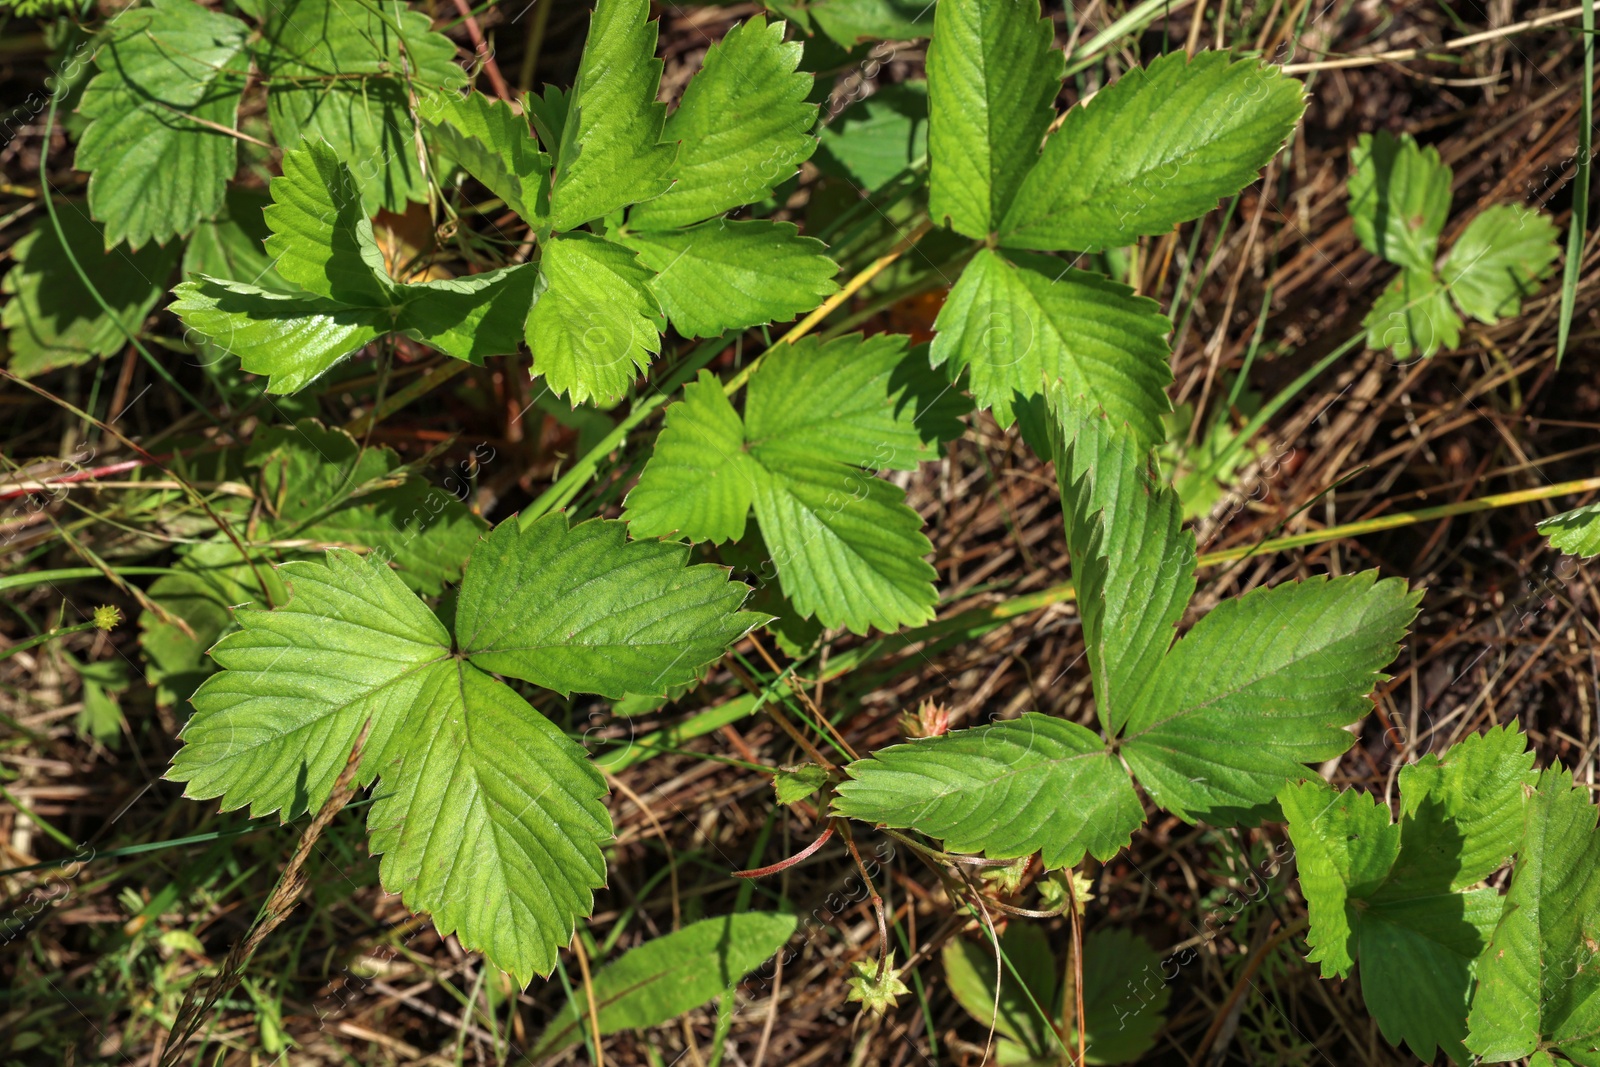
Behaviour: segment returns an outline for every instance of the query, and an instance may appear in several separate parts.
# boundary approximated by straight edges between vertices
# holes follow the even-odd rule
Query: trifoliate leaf
[[[429,18],[396,0],[284,0],[269,7],[257,62],[268,87],[268,109],[276,139],[284,146],[325,139],[354,177],[367,215],[383,208],[400,211],[407,201],[426,198],[427,180],[410,108],[411,93],[439,89],[460,89],[467,76],[454,61],[456,46],[447,38],[431,31]]]
[[[664,64],[654,56],[658,25],[648,20],[649,0],[597,0],[559,141],[551,197],[551,223],[557,231],[566,231],[627,206],[662,194],[671,183],[667,175],[678,149],[661,141],[666,107],[655,99]]]
[[[55,210],[67,243],[82,270],[116,316],[106,315],[79,277],[47,216],[35,230],[20,237],[10,252],[15,262],[0,288],[7,297],[0,320],[8,332],[9,369],[20,376],[29,377],[119,352],[128,342],[123,326],[137,336],[178,261],[179,245],[147,246],[136,253],[121,245],[106,252],[102,228],[90,220],[83,206],[64,202]]]
[[[1054,105],[1064,71],[1063,53],[1054,47],[1053,23],[1040,17],[1037,0],[1014,0],[999,4],[981,0],[945,0],[934,9],[934,29],[927,56],[930,133],[929,212],[937,224],[947,222],[958,232],[981,240],[998,228],[1029,170],[1038,159],[1044,136],[1055,115]]]
[[[1570,772],[1555,766],[1540,773],[1537,789],[1527,804],[1525,826],[1511,883],[1487,946],[1478,963],[1478,988],[1472,1000],[1466,1047],[1489,1063],[1516,1060],[1540,1050],[1556,1050],[1583,1064],[1600,1057],[1600,938],[1600,842],[1590,790],[1574,782]]]
[[[542,287],[526,319],[526,340],[533,353],[533,375],[542,375],[554,393],[569,396],[574,404],[594,399],[613,400],[620,397],[660,350],[660,335],[655,321],[659,311],[649,288],[651,273],[628,248],[587,233],[566,234],[545,244],[538,267]]]
[[[435,143],[517,214],[536,226],[547,221],[551,159],[540,150],[529,129],[527,116],[517,116],[506,103],[473,91],[464,97],[454,93],[436,93],[420,98],[418,108]]]
[[[933,5],[923,0],[812,0],[801,10],[813,20],[821,31],[843,48],[849,49],[861,41],[890,40],[913,40],[929,36],[934,20]]]
[[[785,596],[803,616],[815,615],[825,626],[889,630],[931,618],[936,573],[922,558],[931,551],[918,515],[904,504],[904,491],[862,469],[910,469],[935,454],[939,443],[959,434],[964,400],[914,353],[906,353],[903,337],[853,335],[822,344],[810,338],[768,352],[750,380],[743,425],[708,373],[686,390],[685,401],[670,408],[657,451],[624,505],[636,537],[680,534],[694,540],[736,539],[743,534],[745,512],[753,505]]]
[[[620,699],[624,694],[657,695],[694,680],[702,668],[765,618],[739,609],[749,590],[727,580],[726,569],[709,565],[685,566],[689,554],[685,546],[655,541],[626,542],[623,522],[593,520],[568,529],[565,516],[554,512],[522,527],[516,522],[501,523],[473,555],[457,600],[455,624],[458,647],[479,666],[567,694],[577,690]]]
[[[233,17],[209,11],[191,0],[154,0],[150,7],[127,11],[111,21],[97,43],[95,59],[99,72],[84,90],[78,110],[90,120],[79,143],[74,166],[91,174],[87,193],[92,214],[105,222],[107,249],[124,240],[134,250],[151,240],[161,243],[191,232],[200,220],[213,218],[222,210],[225,187],[237,168],[238,141],[225,131],[233,129],[248,67],[247,26]]]
[[[1103,729],[1114,737],[1149,697],[1176,632],[1175,628],[1195,589],[1195,544],[1192,532],[1181,529],[1181,509],[1175,494],[1154,469],[1150,450],[1102,413],[1088,413],[1058,385],[1050,391],[1052,448],[1048,455],[1054,458],[1098,715]]]
[[[819,132],[819,148],[812,161],[825,173],[848,179],[862,191],[876,190],[928,154],[928,90],[926,81],[909,81],[882,86],[871,96],[844,109]]]
[[[280,277],[301,291],[272,293],[258,286],[203,276],[175,287],[173,309],[199,341],[235,353],[246,371],[269,375],[268,392],[295,392],[365,345],[390,333],[400,333],[480,366],[487,356],[516,352],[539,275],[536,265],[522,265],[462,278],[403,284],[389,279],[350,171],[327,143],[318,141],[283,155],[283,174],[271,182],[273,202],[263,213],[272,234],[265,243]]]
[[[1318,780],[1288,787],[1281,794],[1311,915],[1312,960],[1322,963],[1323,976],[1344,975],[1359,961],[1362,996],[1388,1041],[1406,1044],[1426,1062],[1441,1048],[1458,1062],[1466,1062],[1467,1005],[1472,995],[1474,966],[1502,909],[1496,891],[1471,888],[1503,865],[1521,840],[1526,803],[1536,781],[1525,737],[1512,726],[1472,736],[1440,757],[1431,754],[1400,772],[1402,817],[1396,825],[1376,799],[1352,792],[1337,793]]]
[[[1560,251],[1556,227],[1547,213],[1511,204],[1493,205],[1474,218],[1452,247],[1441,269],[1442,280],[1462,313],[1489,324],[1520,314],[1523,299],[1536,293],[1542,280],[1550,274]]]
[[[687,337],[710,337],[728,330],[790,320],[813,308],[838,289],[834,277],[839,267],[827,257],[824,243],[798,235],[797,227],[788,222],[712,220],[683,230],[646,231],[623,236],[620,241],[638,254],[640,261],[657,274],[648,284],[674,328]]]
[[[899,995],[908,995],[911,991],[899,977],[895,969],[892,951],[880,961],[871,960],[859,961],[852,964],[852,977],[847,980],[847,1000],[861,1004],[864,1011],[876,1016],[881,1016],[889,1009],[896,1006]]]
[[[1041,159],[1028,174],[999,227],[1001,243],[1009,247],[1087,251],[1129,244],[1138,236],[1165,233],[1178,223],[1199,217],[1253,181],[1292,131],[1304,107],[1301,84],[1254,60],[1233,61],[1227,53],[1204,52],[1190,60],[1181,52],[1161,57],[1144,69],[1134,68],[1087,103],[1073,109],[1046,142]]]
[[[265,289],[293,289],[277,272],[264,244],[271,232],[265,222],[263,210],[271,201],[265,194],[233,186],[227,192],[222,213],[215,220],[200,223],[185,246],[182,269],[185,277],[199,274],[236,279]]]
[[[664,1023],[709,1001],[780,951],[797,926],[796,916],[775,913],[749,912],[702,920],[645,943],[596,971],[592,981],[600,1032],[604,1036],[628,1029],[643,1029]],[[589,1022],[585,1000],[580,996],[554,1018],[528,1055],[535,1059],[549,1059],[582,1041]]]
[[[817,105],[805,102],[812,85],[812,74],[797,71],[803,47],[797,42],[784,43],[784,22],[769,23],[758,15],[739,25],[707,51],[702,68],[688,84],[679,107],[666,122],[662,140],[678,144],[677,159],[667,174],[675,183],[660,196],[639,205],[629,215],[630,226],[643,230],[687,226],[739,206],[765,199],[811,155],[818,143],[808,132],[816,120]]]
[[[1368,346],[1374,349],[1390,349],[1397,359],[1405,360],[1417,355],[1428,357],[1443,349],[1452,349],[1459,344],[1462,321],[1451,303],[1447,290],[1430,268],[1425,270],[1408,268],[1395,278],[1379,297],[1363,321],[1366,328]]]
[[[950,361],[955,368],[970,368],[971,390],[980,405],[991,408],[999,424],[1009,427],[1015,419],[1014,395],[1037,396],[1048,381],[1057,381],[1088,410],[1102,408],[1116,421],[1128,423],[1139,440],[1152,445],[1161,438],[1161,417],[1170,407],[1164,391],[1171,380],[1170,353],[1165,337],[1172,327],[1155,301],[1134,296],[1132,290],[1095,273],[1075,270],[1058,260],[1033,255],[1015,262],[985,248],[968,264],[939,313],[931,357],[936,366]]]
[[[1547,519],[1538,524],[1539,531],[1548,537],[1552,546],[1562,552],[1586,558],[1600,554],[1600,504],[1592,504]]]
[[[1421,592],[1411,593],[1402,579],[1377,580],[1376,571],[1347,577],[1305,579],[1224,601],[1178,642],[1164,661],[1152,690],[1128,721],[1122,753],[1154,801],[1188,820],[1217,809],[1255,806],[1273,798],[1285,782],[1310,775],[1306,766],[1341,755],[1355,740],[1345,729],[1370,709],[1370,693],[1416,614]]]
[[[759,619],[736,611],[744,592],[715,567],[684,567],[686,549],[663,544],[624,544],[621,524],[597,520],[570,528],[558,512],[523,529],[505,522],[480,546],[467,570],[455,615],[455,638],[383,562],[332,549],[324,562],[286,564],[293,599],[277,610],[239,612],[240,630],[221,640],[212,654],[226,670],[207,681],[192,699],[196,709],[169,774],[195,798],[221,797],[224,807],[290,816],[323,804],[364,723],[371,723],[357,778],[364,784],[383,778],[368,821],[384,884],[414,909],[432,911],[437,926],[526,983],[534,973],[548,973],[605,876],[600,844],[611,835],[602,779],[577,746],[486,668],[571,689],[653,692],[689,677]]]
[[[1127,844],[1144,819],[1144,811],[1123,768],[1101,737],[1081,726],[1031,712],[1014,721],[1000,722],[883,749],[845,768],[851,779],[839,785],[834,810],[840,815],[892,827],[911,827],[942,840],[949,851],[980,853],[994,859],[1018,858],[1039,852],[1046,869],[1075,866],[1087,853],[1105,861]]]
[[[1396,265],[1432,273],[1438,240],[1448,216],[1451,198],[1451,170],[1443,164],[1435,147],[1420,148],[1408,134],[1398,138],[1382,130],[1376,136],[1363,134],[1351,154],[1352,173],[1349,182],[1349,211],[1356,236],[1369,251]]]
[[[814,794],[826,784],[828,779],[827,772],[821,767],[814,764],[806,764],[793,768],[780,768],[774,779],[775,792],[778,803],[788,805],[803,800]]]

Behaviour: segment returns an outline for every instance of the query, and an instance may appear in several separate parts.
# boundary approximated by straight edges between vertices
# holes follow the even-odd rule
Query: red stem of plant
[[[756,869],[734,872],[732,876],[740,878],[756,878],[778,873],[799,863],[817,851],[830,839],[834,832],[834,826],[831,821],[816,840],[796,855],[769,866]]]

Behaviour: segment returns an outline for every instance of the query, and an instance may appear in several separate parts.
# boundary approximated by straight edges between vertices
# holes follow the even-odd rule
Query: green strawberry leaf
[[[1544,770],[1528,804],[1514,875],[1488,942],[1478,961],[1478,988],[1472,999],[1465,1046],[1487,1062],[1506,1062],[1551,1049],[1579,1063],[1591,1063],[1600,1057],[1600,967],[1596,967],[1597,930],[1600,926],[1600,836],[1591,791],[1560,766]]]
[[[685,391],[685,400],[669,408],[657,449],[625,503],[625,517],[638,537],[680,534],[694,541],[739,539],[752,506],[773,559],[783,593],[801,615],[863,634],[872,626],[885,631],[931,618],[936,572],[923,559],[931,550],[918,515],[904,504],[904,491],[867,471],[910,468],[936,454],[939,443],[959,434],[963,399],[904,346],[903,337],[853,335],[822,344],[811,338],[770,351],[750,379],[744,417],[741,421],[714,378],[706,373]]]
[[[426,199],[428,186],[410,106],[411,94],[465,86],[467,76],[454,61],[456,45],[431,29],[428,16],[410,9],[399,0],[284,0],[269,6],[256,61],[268,88],[268,111],[278,144],[290,146],[306,141],[326,141],[354,177],[366,215],[383,208],[400,211],[407,201]]]
[[[457,358],[481,365],[487,356],[516,352],[539,275],[536,265],[522,265],[456,279],[404,284],[388,278],[352,173],[327,142],[308,142],[283,157],[283,174],[271,182],[272,203],[263,214],[272,233],[265,243],[279,277],[300,291],[274,292],[255,285],[201,275],[176,287],[171,308],[204,342],[236,354],[246,372],[269,375],[268,392],[295,392],[365,345],[394,332],[409,336]]]
[[[225,131],[234,129],[248,68],[247,25],[232,17],[209,11],[191,0],[154,0],[150,7],[130,10],[109,22],[95,49],[97,73],[85,90],[78,109],[89,121],[77,146],[76,168],[90,173],[88,196],[93,215],[106,223],[106,249],[124,241],[134,250],[152,239],[161,244],[192,231],[200,220],[214,218],[223,208],[225,187],[237,168],[237,141]]]
[[[851,780],[840,784],[834,810],[838,815],[896,828],[912,827],[942,840],[950,851],[980,853],[992,859],[1012,859],[1039,853],[1047,870],[1075,866],[1087,853],[1106,861],[1127,845],[1144,820],[1144,812],[1125,770],[1100,736],[1082,726],[1030,712],[1019,718],[886,748],[846,767]]]
[[[1523,299],[1537,293],[1542,280],[1549,275],[1560,252],[1557,229],[1547,213],[1511,204],[1492,205],[1472,220],[1453,246],[1441,269],[1442,279],[1456,305],[1466,315],[1489,324],[1520,314]]]
[[[1046,142],[1041,159],[1027,175],[999,227],[1001,245],[1020,248],[1087,251],[1130,244],[1139,236],[1160,234],[1212,210],[1219,200],[1249,185],[1290,135],[1304,108],[1301,84],[1254,60],[1233,61],[1227,53],[1205,52],[1189,60],[1182,52],[1162,56],[1143,69],[1134,68],[1087,103],[1074,108]]]
[[[685,89],[681,103],[666,122],[662,140],[679,145],[677,157],[666,176],[674,182],[666,192],[635,207],[628,218],[631,227],[642,230],[687,226],[740,206],[765,199],[811,155],[818,142],[808,133],[816,121],[817,105],[805,102],[812,86],[812,75],[797,70],[803,47],[797,42],[783,42],[785,24],[756,16],[735,27],[707,51],[703,65]]]
[[[655,100],[664,64],[654,56],[658,25],[648,20],[649,0],[597,0],[574,86],[570,93],[555,158],[551,198],[551,224],[557,231],[568,231],[627,206],[662,194],[672,182],[668,174],[678,148],[662,141],[665,106]]]
[[[240,611],[240,630],[222,639],[212,653],[224,670],[202,685],[169,775],[197,799],[221,797],[223,807],[290,816],[324,804],[364,724],[371,723],[357,778],[363,785],[382,779],[369,819],[372,851],[382,854],[381,880],[412,909],[431,912],[441,933],[451,933],[526,984],[535,973],[548,974],[605,876],[600,846],[611,834],[602,779],[580,748],[488,670],[569,689],[653,692],[690,677],[761,618],[737,611],[746,592],[714,567],[684,567],[687,550],[666,544],[625,544],[621,524],[597,520],[571,527],[559,512],[528,526],[504,522],[480,545],[465,575],[452,634],[382,561],[330,549],[324,563],[285,564],[293,599],[274,611]]]
[[[797,227],[788,222],[712,220],[687,229],[638,232],[619,238],[655,275],[648,285],[672,325],[686,337],[711,337],[728,330],[790,320],[813,308],[839,289],[834,277],[838,270],[820,241],[798,235]]]
[[[1318,779],[1289,786],[1280,794],[1311,915],[1311,961],[1321,962],[1323,977],[1344,976],[1359,962],[1363,998],[1388,1041],[1407,1044],[1422,1060],[1432,1060],[1438,1048],[1465,1064],[1468,1004],[1473,992],[1474,966],[1501,912],[1501,899],[1494,890],[1471,888],[1503,866],[1521,841],[1527,798],[1537,780],[1524,736],[1511,725],[1472,736],[1440,756],[1430,754],[1400,772],[1401,820],[1392,824],[1388,810],[1372,797],[1350,791],[1337,793]]]
[[[1600,504],[1592,504],[1547,519],[1538,524],[1539,531],[1548,537],[1552,546],[1565,553],[1586,558],[1600,554]]]
[[[418,109],[435,144],[525,220],[537,227],[548,225],[551,167],[551,157],[541,152],[528,127],[528,117],[515,114],[507,103],[473,92],[464,97],[454,93],[436,93],[420,98]]]
[[[955,369],[970,368],[971,390],[980,405],[990,408],[1003,428],[1015,422],[1015,396],[1037,396],[1048,382],[1058,381],[1089,410],[1104,409],[1112,418],[1128,424],[1138,439],[1151,445],[1161,439],[1161,416],[1171,407],[1164,390],[1171,380],[1170,353],[1165,337],[1172,327],[1155,301],[1134,296],[1132,290],[1099,274],[1071,269],[1065,262],[1042,256],[1013,257],[1014,261],[985,248],[967,265],[938,314],[931,357],[936,366],[950,361]]]
[[[1401,267],[1432,273],[1438,240],[1448,216],[1451,199],[1451,170],[1443,164],[1435,147],[1421,148],[1408,134],[1398,139],[1385,131],[1375,135],[1363,134],[1351,154],[1352,172],[1349,182],[1349,212],[1356,235],[1367,250]]]
[[[1395,278],[1376,301],[1363,322],[1367,330],[1367,342],[1370,348],[1391,350],[1397,359],[1404,360],[1417,356],[1430,357],[1441,349],[1453,349],[1459,344],[1462,321],[1450,301],[1449,292],[1430,268],[1426,270],[1408,268]]]
[[[538,266],[541,288],[525,321],[526,340],[533,353],[533,375],[542,375],[553,393],[569,396],[573,402],[619,399],[660,349],[657,303],[649,288],[651,273],[627,247],[581,231],[546,242]]]
[[[982,240],[998,228],[1030,168],[1037,162],[1045,134],[1055,116],[1054,101],[1059,92],[1064,69],[1063,53],[1054,47],[1053,23],[1040,17],[1037,0],[995,4],[984,0],[945,0],[934,8],[934,29],[927,55],[930,160],[929,211],[935,222],[946,222],[958,232]]]
[[[0,289],[8,298],[0,312],[0,323],[8,332],[9,370],[25,378],[57,368],[76,365],[116,353],[127,345],[128,331],[138,336],[177,262],[180,246],[147,246],[135,253],[120,245],[106,251],[103,228],[90,220],[82,206],[65,202],[56,209],[66,247],[46,218],[42,226],[20,237],[10,252],[14,262]],[[81,280],[65,253],[68,248],[116,317],[106,315]]]

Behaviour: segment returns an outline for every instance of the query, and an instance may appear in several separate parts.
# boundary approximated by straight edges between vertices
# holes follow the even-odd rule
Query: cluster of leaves
[[[1102,412],[1088,415],[1059,387],[1049,397],[1057,428],[1056,463],[1100,730],[1037,713],[886,749],[849,766],[834,808],[839,814],[889,826],[913,828],[943,841],[947,849],[1007,860],[1039,852],[1046,869],[1074,866],[1087,854],[1106,860],[1127,844],[1146,817],[1135,779],[1157,805],[1189,821],[1257,821],[1286,782],[1310,776],[1309,764],[1337,757],[1354,742],[1347,729],[1370,707],[1366,698],[1414,616],[1419,596],[1397,579],[1377,580],[1375,573],[1291,583],[1222,602],[1174,644],[1175,628],[1196,589],[1194,535],[1182,529],[1178,496],[1154,471],[1153,452]]]
[[[1513,724],[1470,737],[1441,756],[1429,755],[1401,770],[1399,822],[1373,797],[1352,791],[1337,792],[1320,780],[1289,786],[1281,796],[1310,913],[1309,943],[1325,977],[1348,975],[1358,965],[1363,997],[1386,1037],[1429,1060],[1439,1048],[1457,1062],[1507,1062],[1528,1057],[1539,1064],[1600,1062],[1600,1014],[1593,1005],[1600,986],[1594,931],[1600,920],[1600,851],[1596,847],[1597,811],[1588,791],[1560,766],[1536,772],[1524,735]],[[1504,893],[1483,883],[1513,859],[1515,866]]]
[[[1439,240],[1449,216],[1453,173],[1433,147],[1422,148],[1408,134],[1398,138],[1384,132],[1362,136],[1352,156],[1348,209],[1356,234],[1366,249],[1402,269],[1364,319],[1370,347],[1391,349],[1400,360],[1457,346],[1464,315],[1490,325],[1520,312],[1522,299],[1535,293],[1560,254],[1555,223],[1543,211],[1512,204],[1497,204],[1476,215],[1454,241],[1447,255],[1439,260]]]
[[[290,562],[279,569],[292,596],[276,610],[238,610],[238,630],[219,641],[211,653],[224,670],[201,685],[169,775],[194,799],[221,797],[223,808],[289,817],[321,807],[364,730],[359,783],[383,782],[367,821],[384,886],[523,982],[549,970],[606,876],[600,847],[611,834],[603,780],[579,747],[496,674],[560,692],[660,694],[693,680],[698,670],[765,617],[739,610],[748,590],[711,565],[686,566],[687,549],[662,542],[626,542],[623,523],[596,519],[569,527],[566,517],[555,513],[525,525],[514,516],[474,546],[447,624],[380,559],[332,548],[322,562]]]

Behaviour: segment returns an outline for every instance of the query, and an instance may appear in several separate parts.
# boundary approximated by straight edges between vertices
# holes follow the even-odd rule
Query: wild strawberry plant
[[[1523,299],[1537,291],[1540,282],[1551,273],[1560,249],[1555,224],[1545,212],[1512,204],[1496,204],[1475,216],[1440,259],[1439,244],[1449,216],[1453,173],[1433,147],[1420,147],[1408,134],[1398,138],[1385,132],[1361,137],[1352,155],[1349,211],[1356,234],[1368,250],[1402,269],[1364,319],[1370,347],[1391,349],[1399,360],[1457,347],[1465,316],[1490,325],[1519,314]]]
[[[606,781],[580,745],[528,702],[538,689],[655,701],[682,693],[758,626],[796,653],[825,629],[892,633],[932,621],[941,598],[921,517],[883,471],[916,472],[985,408],[1055,464],[1094,701],[1095,727],[1034,713],[882,749],[835,772],[816,763],[777,772],[778,798],[891,830],[930,859],[1038,860],[1073,907],[1071,867],[1124,849],[1153,809],[1226,827],[1286,816],[1310,913],[1307,941],[1325,977],[1356,975],[1383,1034],[1421,1055],[1600,1062],[1594,991],[1594,805],[1560,768],[1536,773],[1520,732],[1493,730],[1401,772],[1398,822],[1375,797],[1333,790],[1313,768],[1347,752],[1421,595],[1374,572],[1286,583],[1212,605],[1198,621],[1196,541],[1156,458],[1172,424],[1169,322],[1157,302],[1078,262],[1199,218],[1258,178],[1300,121],[1301,84],[1253,58],[1167,54],[1058,113],[1065,62],[1036,0],[941,0],[936,6],[833,0],[768,6],[836,42],[930,33],[926,83],[898,86],[865,121],[904,140],[889,153],[826,131],[828,165],[916,190],[907,217],[948,250],[949,291],[926,346],[896,334],[811,333],[816,315],[773,343],[766,327],[799,319],[841,291],[828,246],[773,215],[819,142],[813,88],[789,23],[753,16],[712,46],[669,115],[646,0],[597,0],[573,85],[502,101],[468,89],[451,42],[396,0],[292,0],[240,19],[185,0],[155,0],[106,26],[81,103],[77,166],[89,174],[86,214],[73,206],[18,243],[5,284],[11,372],[25,376],[108,356],[136,337],[175,267],[185,274],[170,304],[224,395],[247,374],[263,377],[286,423],[178,466],[216,488],[170,571],[149,587],[140,638],[162,703],[193,705],[169,774],[193,797],[286,819],[324,806],[353,751],[357,784],[376,788],[366,825],[384,885],[522,983],[551,971],[606,878]],[[474,365],[529,349],[532,377],[572,408],[637,397],[641,377],[674,398],[615,520],[577,521],[542,506],[490,526],[384,449],[318,421],[301,401],[364,350],[391,351],[398,337]],[[1487,323],[1515,313],[1557,254],[1546,216],[1503,205],[1475,217],[1438,262],[1452,177],[1435,152],[1384,135],[1361,140],[1349,189],[1357,236],[1403,272],[1367,320],[1370,343],[1406,355],[1452,345],[1466,315]],[[1123,1061],[1148,1049],[1167,999],[1163,981],[1128,1011],[1117,986],[1148,983],[1155,952],[1125,931],[1099,931],[1064,965],[1029,927],[1015,923],[994,947],[952,940],[942,957],[952,993],[1017,1062]],[[537,1055],[685,1011],[719,994],[790,936],[792,916],[746,913],[689,925],[597,971],[588,1016],[575,1005],[539,1038]],[[459,270],[384,246],[373,217],[426,202]],[[766,346],[725,380],[708,369],[717,343],[656,376],[664,335],[745,343],[759,327]],[[852,978],[851,997],[880,1012],[908,989],[887,951]],[[1599,552],[1592,507],[1543,526],[1559,548]],[[748,588],[693,556],[711,555],[776,580],[747,611]],[[511,212],[525,240],[495,240],[465,223],[467,213]],[[247,166],[274,172],[265,195],[233,179]],[[493,199],[466,206],[469,180]]]

